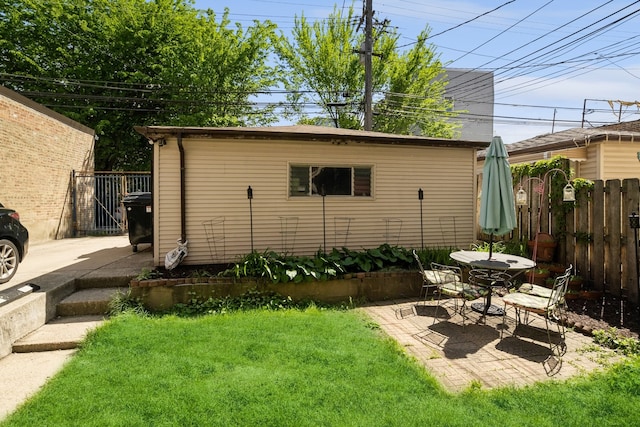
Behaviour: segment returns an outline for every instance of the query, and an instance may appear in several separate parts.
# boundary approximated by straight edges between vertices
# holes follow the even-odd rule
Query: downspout
[[[181,233],[181,241],[183,244],[187,241],[186,236],[186,213],[185,180],[185,157],[183,144],[182,139],[182,133],[178,133],[177,137],[177,141],[180,154],[180,197]]]

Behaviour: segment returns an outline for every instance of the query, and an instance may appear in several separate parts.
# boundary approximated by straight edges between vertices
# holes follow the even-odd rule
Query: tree
[[[358,52],[364,41],[364,35],[358,33],[359,25],[352,6],[345,14],[335,6],[333,12],[326,20],[310,23],[304,16],[296,17],[292,39],[282,38],[277,50],[281,65],[287,70],[283,84],[289,92],[288,99],[292,106],[290,114],[304,123],[326,124],[331,121],[344,128],[361,129],[363,120],[364,90],[364,68],[360,63]],[[444,98],[446,75],[433,45],[426,44],[430,30],[426,27],[408,52],[397,54],[399,37],[397,31],[376,27],[373,36],[373,77],[374,107],[373,130],[401,134],[419,134],[436,137],[453,137],[456,125],[445,119],[456,115],[451,111],[452,103]],[[307,117],[303,110],[308,104],[318,105],[322,112],[319,116]]]
[[[0,83],[95,130],[98,137],[96,145],[96,170],[148,170],[150,166],[150,146],[133,129],[134,125],[170,125],[227,126],[265,124],[275,121],[273,109],[256,104],[252,97],[255,92],[267,90],[274,85],[276,72],[267,63],[275,33],[274,24],[256,22],[245,31],[238,23],[231,29],[227,9],[218,21],[213,11],[200,12],[194,8],[191,0],[0,0]]]

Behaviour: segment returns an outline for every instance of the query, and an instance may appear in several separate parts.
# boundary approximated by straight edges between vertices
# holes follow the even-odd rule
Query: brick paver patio
[[[485,322],[481,316],[468,308],[468,317],[463,329],[461,316],[453,312],[452,301],[444,301],[445,310],[439,309],[434,323],[435,301],[419,302],[412,300],[378,302],[362,308],[412,356],[422,363],[449,391],[459,392],[473,384],[481,384],[485,389],[512,385],[520,386],[553,379],[561,380],[602,368],[603,360],[609,362],[620,359],[612,351],[605,349],[586,351],[588,347],[593,348],[593,338],[567,329],[566,338],[567,350],[558,364],[556,358],[549,359],[550,353],[543,318],[535,315],[531,326],[519,326],[517,336],[511,336],[515,326],[514,313],[509,310],[504,336],[501,340],[502,316],[488,316]],[[499,297],[495,297],[493,303],[502,307],[503,303]]]

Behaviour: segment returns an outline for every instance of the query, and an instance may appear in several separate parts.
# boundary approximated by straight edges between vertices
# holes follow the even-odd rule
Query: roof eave
[[[210,127],[182,127],[160,126],[137,126],[133,128],[152,142],[162,139],[176,137],[179,133],[184,139],[205,137],[214,138],[276,140],[295,140],[316,141],[336,143],[355,143],[397,145],[429,146],[484,149],[489,146],[489,142],[456,140],[407,135],[400,135],[343,129],[337,129],[321,127],[267,127],[255,128],[233,127],[218,128]]]

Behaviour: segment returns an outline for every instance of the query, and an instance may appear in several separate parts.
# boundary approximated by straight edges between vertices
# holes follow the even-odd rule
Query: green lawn
[[[91,335],[86,344],[70,363],[33,398],[0,425],[5,426],[399,426],[608,426],[636,425],[640,417],[640,359],[636,358],[596,376],[560,383],[550,382],[522,389],[470,390],[457,396],[445,392],[421,366],[406,356],[400,348],[359,311],[324,310],[313,308],[307,310],[251,311],[195,318],[118,316]]]

